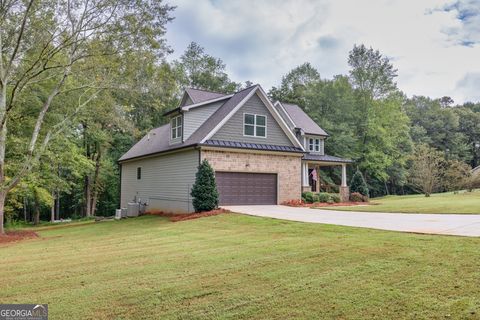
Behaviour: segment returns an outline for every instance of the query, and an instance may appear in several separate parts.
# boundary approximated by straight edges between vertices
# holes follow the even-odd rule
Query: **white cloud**
[[[329,78],[336,74],[348,73],[347,56],[353,45],[362,43],[377,49],[390,58],[399,71],[398,86],[409,95],[427,95],[433,97],[450,96],[458,103],[479,98],[469,89],[462,89],[463,80],[468,74],[480,73],[480,2],[470,0],[459,2],[428,0],[352,0],[317,0],[267,1],[241,0],[237,1],[179,0],[174,14],[176,18],[169,27],[167,35],[169,43],[176,51],[172,58],[179,57],[189,42],[194,41],[205,47],[207,52],[222,59],[227,65],[229,74],[236,81],[250,80],[261,84],[267,89],[279,83],[282,75],[303,62],[311,62],[319,71],[322,77]]]

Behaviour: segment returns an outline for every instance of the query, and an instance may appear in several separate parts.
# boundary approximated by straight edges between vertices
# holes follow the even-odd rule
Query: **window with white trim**
[[[173,139],[180,138],[182,135],[182,116],[180,115],[177,116],[171,119],[171,139]]]
[[[311,152],[320,152],[320,146],[321,140],[317,138],[316,139],[312,138],[309,138],[308,141],[308,150]]]
[[[262,115],[250,114],[246,114],[245,112],[244,117],[244,135],[247,136],[261,137],[265,137],[267,136],[267,132],[266,121],[267,121],[266,116]]]

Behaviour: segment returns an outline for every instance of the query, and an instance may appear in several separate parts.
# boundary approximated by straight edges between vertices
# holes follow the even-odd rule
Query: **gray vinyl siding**
[[[184,113],[184,141],[190,137],[190,135],[198,129],[214,112],[218,110],[218,108],[226,101],[221,101],[219,102],[213,103],[206,105],[194,108]]]
[[[277,106],[276,109],[284,120],[289,127],[290,129],[294,129],[295,126],[286,114],[284,110],[281,106]]]
[[[190,194],[190,190],[195,180],[195,175],[199,161],[199,150],[188,150],[122,163],[121,188],[121,208],[127,207],[127,203],[131,201],[135,198],[143,202],[148,202],[147,210],[160,210],[166,212],[179,212],[184,213],[193,211]],[[137,168],[141,166],[141,179],[137,181]]]
[[[180,106],[185,106],[193,104],[193,102],[189,96],[185,93],[180,104]]]
[[[212,140],[217,140],[232,141],[250,143],[265,144],[287,146],[293,146],[292,142],[288,138],[283,130],[279,125],[257,94],[255,94],[223,125],[218,132],[213,135]],[[267,137],[265,138],[260,137],[244,136],[243,133],[243,114],[246,113],[262,115],[267,115]]]

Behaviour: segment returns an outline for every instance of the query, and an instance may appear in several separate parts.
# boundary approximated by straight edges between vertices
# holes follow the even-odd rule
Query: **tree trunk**
[[[23,207],[24,221],[26,224],[27,220],[27,200],[25,196],[23,199]]]
[[[34,225],[38,225],[40,222],[40,207],[37,199],[35,199],[34,204]]]
[[[6,195],[6,192],[0,192],[0,234],[4,234],[5,233],[4,228],[4,207]]]
[[[56,200],[55,197],[55,193],[53,190],[52,192],[51,195],[52,193],[53,202],[51,206],[51,222],[53,223],[55,219],[55,204]]]
[[[60,193],[57,189],[56,194],[56,219],[59,220],[60,220]]]
[[[91,186],[90,177],[87,175],[85,178],[85,215],[86,217],[90,217],[91,215]]]

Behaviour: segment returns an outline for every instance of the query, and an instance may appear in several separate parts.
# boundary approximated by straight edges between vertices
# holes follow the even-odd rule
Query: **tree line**
[[[161,1],[115,0],[96,0],[28,1],[12,0],[0,2],[0,230],[3,233],[3,222],[52,220],[71,217],[76,218],[111,214],[119,203],[119,169],[116,160],[150,129],[167,123],[162,114],[178,105],[184,86],[226,93],[230,93],[249,86],[252,82],[237,83],[231,80],[221,59],[210,55],[198,44],[192,42],[178,60],[166,60],[172,51],[165,39],[168,24],[173,18],[175,8]],[[325,147],[326,153],[355,159],[355,168],[363,173],[373,196],[417,192],[410,180],[413,158],[419,146],[427,146],[441,153],[444,160],[477,167],[480,160],[480,103],[457,105],[449,98],[408,97],[399,90],[395,82],[397,71],[386,57],[376,50],[360,45],[354,47],[347,58],[350,66],[349,74],[326,79],[309,63],[302,64],[279,79],[280,85],[269,90],[272,99],[299,104],[330,135]],[[325,181],[333,185],[340,177],[334,169],[325,173]]]

